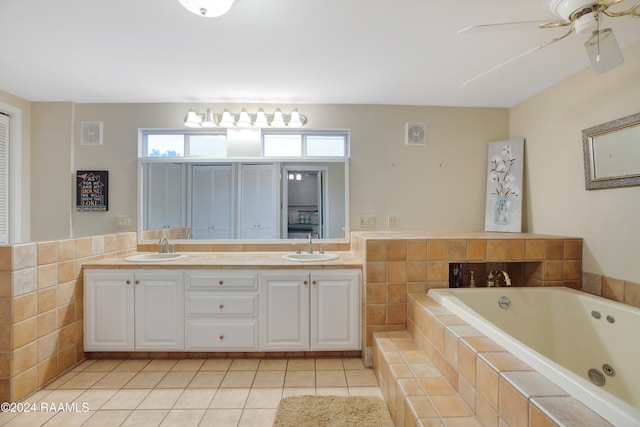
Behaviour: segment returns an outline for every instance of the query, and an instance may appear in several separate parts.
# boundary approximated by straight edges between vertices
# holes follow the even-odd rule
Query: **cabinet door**
[[[357,350],[361,348],[360,289],[360,272],[312,272],[311,277],[311,350]]]
[[[275,350],[286,351],[309,350],[309,275],[297,273],[288,274],[283,272],[281,273],[261,273],[259,304],[259,346],[260,350]]]
[[[272,238],[276,238],[276,206],[279,206],[276,202],[275,169],[273,164],[267,165],[242,165],[240,193],[240,228],[241,238],[267,239]]]
[[[135,276],[135,349],[152,351],[175,350],[184,350],[184,287],[183,272],[160,271],[138,272]]]
[[[134,351],[134,284],[133,273],[129,272],[113,271],[86,270],[84,276],[84,351]]]

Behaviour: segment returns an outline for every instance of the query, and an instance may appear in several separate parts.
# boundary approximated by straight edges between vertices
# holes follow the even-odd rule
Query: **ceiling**
[[[460,29],[476,24],[556,19],[547,8],[548,0],[446,0],[438,2],[425,0],[237,0],[228,13],[220,18],[203,18],[186,11],[177,0],[0,0],[0,39],[4,41],[0,61],[0,89],[29,101],[70,101],[78,103],[144,103],[151,102],[212,103],[383,104],[461,106],[510,107],[590,65],[583,46],[586,37],[574,34],[566,39],[521,58],[469,84],[463,82],[520,53],[563,33],[564,29],[525,29],[457,34]],[[640,39],[640,18],[605,18],[605,26],[612,26],[621,48]],[[625,0],[619,9],[631,7],[637,0]]]

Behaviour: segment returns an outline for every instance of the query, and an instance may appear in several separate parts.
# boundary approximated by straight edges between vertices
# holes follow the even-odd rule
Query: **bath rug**
[[[290,396],[281,400],[276,413],[273,427],[393,427],[393,423],[386,405],[383,400],[377,397],[361,396],[308,396]]]

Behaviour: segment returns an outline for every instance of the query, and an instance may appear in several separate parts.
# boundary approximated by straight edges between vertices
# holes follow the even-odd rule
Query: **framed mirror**
[[[587,190],[633,186],[640,185],[640,113],[629,116],[595,126],[582,131],[585,177],[585,186]]]

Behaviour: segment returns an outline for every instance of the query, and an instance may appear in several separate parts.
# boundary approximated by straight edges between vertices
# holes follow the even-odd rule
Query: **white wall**
[[[640,187],[585,191],[582,142],[581,130],[603,123],[640,112],[640,42],[623,50],[625,61],[623,66],[597,77],[590,69],[585,69],[555,86],[511,108],[510,127],[511,136],[525,136],[525,173],[526,221],[531,232],[584,237],[583,271],[640,283]]]

